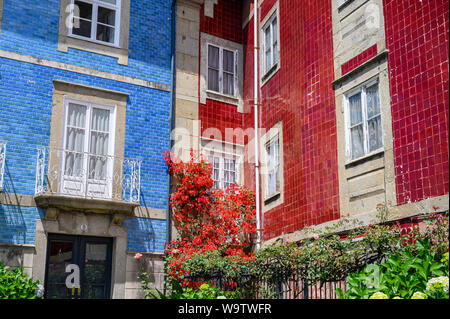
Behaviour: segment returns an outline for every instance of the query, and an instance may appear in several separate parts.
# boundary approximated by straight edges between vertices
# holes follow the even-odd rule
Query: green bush
[[[11,268],[0,263],[0,299],[34,299],[41,298],[43,294],[43,289],[41,285],[39,285],[39,281],[35,281],[26,274],[23,273],[23,267],[17,268],[13,270],[8,270]]]
[[[202,284],[199,288],[195,289],[191,287],[182,287],[177,280],[173,279],[172,282],[172,289],[168,294],[164,294],[160,291],[158,289],[146,290],[146,298],[149,299],[215,299],[222,298],[226,299],[237,298],[236,294],[229,294],[225,292],[220,291],[218,287],[213,287],[208,283]]]
[[[366,299],[383,294],[390,298],[399,297],[403,299],[416,299],[424,297],[433,298],[449,298],[448,291],[448,280],[449,272],[448,253],[443,256],[437,250],[433,249],[429,238],[416,239],[418,240],[414,244],[410,244],[406,248],[393,253],[387,257],[386,261],[379,264],[371,264],[366,266],[360,271],[349,274],[347,282],[347,290],[344,294],[339,288],[338,295],[344,299]]]

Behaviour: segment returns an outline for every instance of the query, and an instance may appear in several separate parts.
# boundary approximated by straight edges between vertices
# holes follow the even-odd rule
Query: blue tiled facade
[[[17,1],[5,0],[4,4],[0,40],[0,50],[8,51],[50,60],[132,77],[170,85],[171,30],[170,26],[171,12],[171,0],[153,0],[149,1],[139,0],[131,1],[130,14],[129,49],[129,60],[127,66],[119,65],[116,58],[71,48],[66,53],[57,51],[60,4],[60,0],[51,0],[35,1],[29,0]]]
[[[128,93],[124,157],[142,159],[141,174],[141,205],[149,208],[167,210],[168,175],[162,152],[169,150],[170,116],[170,92],[137,85],[11,59],[0,57],[0,140],[7,140],[7,151],[5,175],[5,191],[26,195],[33,195],[35,188],[37,148],[49,145],[53,94],[53,80],[59,80],[104,89]],[[57,51],[57,40],[60,4],[59,0],[34,1],[30,0],[17,1],[5,0],[0,37],[0,50],[43,59],[144,80],[169,86],[171,77],[171,0],[131,1],[130,15],[129,58],[127,66],[118,64],[117,58],[70,48],[67,53]],[[35,220],[44,216],[40,208],[0,204],[0,243],[34,244]],[[127,217],[123,225],[128,227],[128,251],[162,252],[166,238],[166,220]]]

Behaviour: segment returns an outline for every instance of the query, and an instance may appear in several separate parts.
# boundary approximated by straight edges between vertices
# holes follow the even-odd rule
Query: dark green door
[[[111,270],[112,238],[106,238],[83,236],[73,236],[50,234],[48,242],[45,282],[45,298],[70,299],[70,298],[79,299],[105,299],[110,298],[111,278]],[[80,288],[67,287],[66,278],[75,271],[66,272],[68,266],[72,269],[76,268],[79,269],[79,280]]]

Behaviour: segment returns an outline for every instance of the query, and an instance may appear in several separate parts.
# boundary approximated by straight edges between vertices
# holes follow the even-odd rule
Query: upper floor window
[[[73,195],[80,195],[89,194],[96,197],[111,197],[113,156],[114,108],[112,107],[66,99],[64,130],[64,140],[62,177],[61,185],[63,193],[67,193]]]
[[[213,91],[232,96],[236,96],[237,75],[236,66],[237,56],[236,58],[237,52],[209,44],[208,47],[208,78],[207,89]]]
[[[120,14],[121,0],[72,0],[73,6],[71,11],[72,19],[72,24],[69,30],[69,35],[86,39],[97,42],[108,43],[117,46],[119,45],[120,23]]]
[[[263,75],[267,74],[279,61],[278,50],[278,28],[277,13],[275,12],[269,19],[265,24],[262,29],[262,40],[263,52],[262,56],[263,60]]]
[[[266,190],[267,196],[265,197],[270,197],[279,193],[280,191],[280,149],[279,136],[278,134],[268,142],[265,147],[267,156],[267,181]]]
[[[346,95],[347,141],[347,150],[348,158],[353,160],[376,151],[383,147],[380,100],[379,97],[379,88],[378,81],[373,81]]]

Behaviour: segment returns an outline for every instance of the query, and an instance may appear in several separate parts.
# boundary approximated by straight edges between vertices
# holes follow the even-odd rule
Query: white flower
[[[381,292],[377,292],[373,294],[369,299],[388,299],[388,296],[385,294]]]
[[[44,294],[44,289],[43,285],[39,284],[35,292],[35,295],[39,298],[41,298]]]
[[[443,276],[439,276],[441,277],[436,277],[431,279],[427,282],[426,289],[426,290],[431,291],[435,291],[441,289],[446,293],[448,293],[449,289],[449,277]]]
[[[427,299],[428,297],[427,295],[421,292],[416,292],[412,295],[411,299]]]

